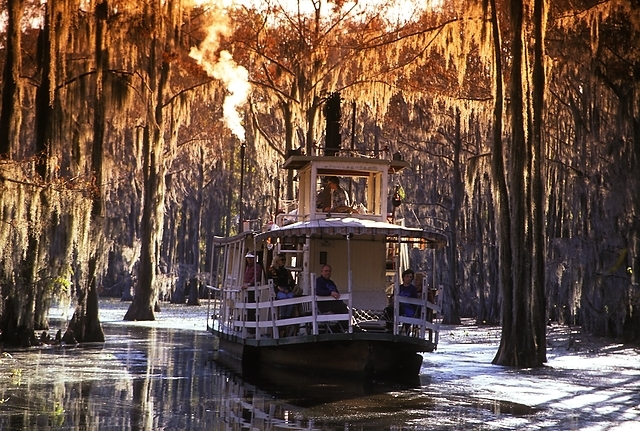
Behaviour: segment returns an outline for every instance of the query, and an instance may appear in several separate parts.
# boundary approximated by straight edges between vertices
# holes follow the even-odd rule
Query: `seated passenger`
[[[268,272],[269,279],[273,280],[274,288],[276,299],[282,299],[293,298],[294,296],[293,290],[295,283],[290,271],[285,267],[286,257],[282,254],[277,254],[274,258]],[[279,318],[286,318],[293,317],[294,306],[292,305],[279,307]]]
[[[417,288],[412,282],[414,278],[414,270],[408,269],[402,273],[402,278],[403,282],[399,285],[399,296],[414,298],[418,298]],[[401,316],[413,318],[414,317],[419,317],[419,306],[400,302],[399,305],[399,315]],[[392,293],[389,299],[389,304],[384,311],[384,318],[390,322],[394,322],[394,298]],[[389,325],[387,326],[390,328],[393,326]]]
[[[321,271],[321,276],[316,279],[316,286],[315,291],[317,296],[332,296],[336,301],[322,301],[318,302],[318,309],[321,313],[348,314],[348,309],[345,303],[339,300],[340,294],[334,281],[331,279],[332,269],[330,265],[324,264]]]

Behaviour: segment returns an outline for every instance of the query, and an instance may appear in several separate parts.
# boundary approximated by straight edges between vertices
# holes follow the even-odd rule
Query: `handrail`
[[[229,334],[243,338],[280,338],[280,328],[292,325],[300,325],[304,330],[304,335],[318,335],[320,331],[320,323],[336,321],[350,321],[349,332],[353,332],[353,327],[359,323],[354,321],[355,315],[351,308],[348,314],[320,314],[317,309],[317,303],[335,300],[331,297],[323,297],[313,294],[284,299],[275,299],[271,285],[250,286],[246,289],[219,289],[211,286],[207,287],[219,297],[213,311],[213,318],[218,321],[217,328],[220,332]],[[395,316],[394,323],[396,327],[404,325],[413,325],[421,338],[425,336],[425,331],[439,332],[439,322],[427,320],[425,313],[421,312],[420,317]],[[397,302],[415,305],[433,310],[438,313],[441,307],[423,298],[399,297]],[[279,318],[278,313],[278,307],[287,306],[298,306],[302,309],[305,303],[310,313],[304,315]],[[248,302],[247,298],[250,291],[255,291],[256,302]],[[348,294],[341,294],[340,299],[348,303],[352,296]],[[255,310],[255,320],[248,320],[249,310]],[[408,333],[407,336],[417,336]]]

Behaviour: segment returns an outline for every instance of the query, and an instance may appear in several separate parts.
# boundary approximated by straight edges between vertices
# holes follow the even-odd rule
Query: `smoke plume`
[[[229,34],[230,30],[228,21],[224,12],[218,10],[209,15],[216,18],[207,29],[207,36],[200,46],[191,48],[190,54],[206,71],[208,75],[223,82],[227,90],[227,94],[223,106],[223,118],[227,126],[241,141],[245,141],[245,131],[242,120],[242,116],[238,110],[247,100],[250,89],[248,78],[248,71],[242,66],[237,64],[233,59],[231,53],[225,50],[218,52],[220,37]]]

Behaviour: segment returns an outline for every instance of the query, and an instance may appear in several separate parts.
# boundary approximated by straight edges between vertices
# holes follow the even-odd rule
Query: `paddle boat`
[[[220,355],[241,365],[244,371],[279,369],[307,374],[339,376],[356,379],[412,379],[419,375],[425,352],[433,352],[437,347],[441,316],[442,287],[436,285],[436,265],[447,241],[446,234],[436,229],[409,227],[393,217],[393,206],[397,205],[393,181],[408,164],[398,157],[387,159],[352,156],[317,156],[291,155],[284,164],[283,169],[292,170],[297,182],[297,199],[283,203],[282,209],[273,222],[256,229],[248,229],[231,237],[214,237],[214,271],[209,287],[211,296],[207,328],[215,336]],[[417,288],[417,298],[398,295],[402,272],[411,266],[410,255],[425,252],[426,276]],[[284,255],[284,263],[295,281],[294,296],[282,299],[276,297],[273,280],[269,279],[265,270],[277,254]],[[332,269],[331,277],[340,292],[340,299],[316,294],[316,284],[326,264]],[[322,194],[327,193],[326,202],[330,202],[332,191],[327,189],[326,178],[338,178],[340,186],[349,197],[349,204],[338,207],[327,207]],[[343,301],[342,312],[323,312],[323,302]],[[402,311],[406,306],[413,308],[412,316]],[[247,271],[255,282],[245,283]]]

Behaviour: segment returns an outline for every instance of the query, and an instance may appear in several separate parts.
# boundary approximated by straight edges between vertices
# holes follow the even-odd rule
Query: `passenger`
[[[348,197],[346,192],[340,185],[340,181],[338,177],[334,176],[327,177],[327,183],[330,190],[331,196],[331,205],[324,208],[324,211],[348,212],[350,210]]]
[[[274,258],[271,266],[268,271],[268,278],[273,280],[274,288],[276,299],[285,299],[294,297],[293,288],[294,290],[295,283],[290,271],[285,267],[286,259],[285,254],[279,253]],[[294,305],[288,305],[286,306],[279,307],[279,318],[286,318],[293,317]]]
[[[399,295],[404,297],[417,298],[418,296],[416,287],[413,283],[414,275],[415,274],[413,270],[407,268],[402,274],[403,283],[399,287]],[[407,317],[416,317],[416,306],[412,304],[400,303],[400,315]]]
[[[345,303],[339,300],[340,294],[334,281],[332,279],[331,281],[332,267],[326,264],[322,266],[321,272],[321,276],[316,279],[316,286],[315,291],[317,296],[332,296],[337,301],[322,301],[318,302],[318,309],[321,313],[348,314],[348,309]]]
[[[246,264],[245,271],[243,279],[243,289],[245,289],[249,286],[255,286],[257,281],[261,281],[263,272],[262,266],[256,261],[256,255],[252,252],[248,252],[245,256],[246,260]]]
[[[425,273],[423,272],[416,272],[413,284],[416,286],[416,293],[418,298],[423,298],[423,293]],[[421,306],[415,306],[415,317],[420,317],[421,311]],[[426,308],[427,313],[431,310]]]
[[[417,298],[418,296],[416,287],[412,282],[414,278],[414,271],[410,269],[406,269],[402,274],[403,281],[400,285],[398,295],[406,297]],[[399,312],[400,316],[409,317],[417,317],[418,306],[401,302],[399,305]],[[384,317],[388,322],[387,327],[391,330],[394,319],[394,297],[392,294],[389,299],[389,305],[384,310]],[[408,330],[408,325],[405,325],[403,329]]]
[[[257,261],[255,253],[250,251],[245,255],[246,261],[246,265],[243,280],[242,289],[246,289],[250,286],[255,286],[257,282],[262,281],[263,270],[261,265]],[[249,309],[247,312],[247,321],[256,321],[256,309]],[[256,303],[255,291],[250,289],[247,293],[247,302],[252,303]],[[255,328],[248,328],[248,333],[255,333]]]

